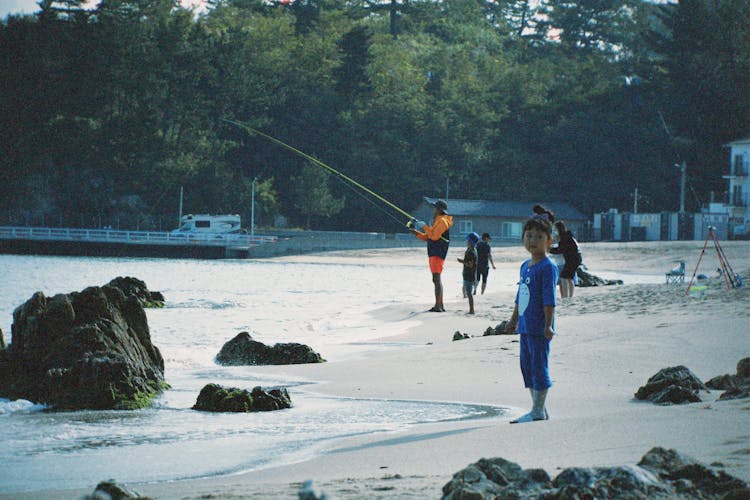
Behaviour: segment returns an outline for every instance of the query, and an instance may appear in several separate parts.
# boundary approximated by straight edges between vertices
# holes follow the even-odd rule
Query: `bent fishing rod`
[[[238,121],[222,118],[223,121],[241,128],[251,134],[258,135],[299,155],[329,172],[338,178],[345,181],[367,193],[384,203],[409,219],[406,226],[412,228],[415,217],[377,193],[353,179],[316,158],[274,137]]]

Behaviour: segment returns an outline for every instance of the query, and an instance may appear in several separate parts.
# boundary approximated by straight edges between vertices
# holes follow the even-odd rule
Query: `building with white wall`
[[[725,146],[730,148],[730,169],[729,174],[722,177],[728,180],[728,198],[726,206],[726,212],[728,216],[728,227],[730,238],[750,238],[750,137],[727,143]]]

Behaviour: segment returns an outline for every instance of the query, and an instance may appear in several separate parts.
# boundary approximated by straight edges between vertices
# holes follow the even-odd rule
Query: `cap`
[[[480,240],[479,236],[476,232],[472,232],[466,235],[466,240],[471,242],[473,244],[471,245],[476,245],[479,241]]]

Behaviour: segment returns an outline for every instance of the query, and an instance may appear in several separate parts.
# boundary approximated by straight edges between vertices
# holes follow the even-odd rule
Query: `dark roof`
[[[729,147],[734,146],[746,144],[750,143],[750,136],[746,138],[740,139],[724,144],[725,147]]]
[[[532,216],[532,208],[535,203],[525,202],[507,202],[483,200],[447,199],[449,214],[455,216],[503,217],[524,219]],[[554,212],[556,220],[588,220],[585,215],[567,203],[555,202],[544,202],[543,206]],[[426,202],[434,202],[436,198],[425,198]]]

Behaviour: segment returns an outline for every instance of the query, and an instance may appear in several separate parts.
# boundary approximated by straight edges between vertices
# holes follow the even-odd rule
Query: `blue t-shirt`
[[[519,286],[515,302],[518,306],[518,317],[517,330],[519,334],[544,335],[545,323],[544,306],[556,306],[556,287],[559,272],[557,267],[548,257],[531,266],[529,259],[521,265]]]

